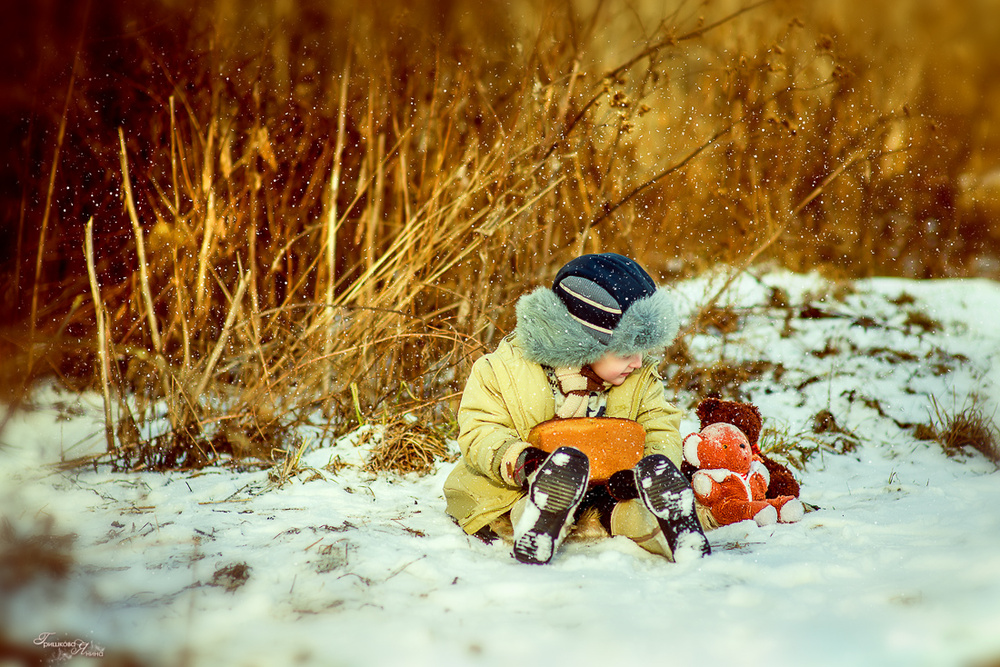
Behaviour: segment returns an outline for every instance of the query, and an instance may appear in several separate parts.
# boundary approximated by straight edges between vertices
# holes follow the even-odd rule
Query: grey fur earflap
[[[551,289],[541,287],[520,298],[516,306],[517,322],[515,332],[529,360],[554,367],[581,367],[596,361],[609,352],[623,357],[638,353],[658,352],[671,344],[678,332],[679,322],[672,302],[664,289],[657,289],[653,294],[636,300],[623,314],[608,343],[604,344],[587,332],[583,325],[571,316],[566,306]]]

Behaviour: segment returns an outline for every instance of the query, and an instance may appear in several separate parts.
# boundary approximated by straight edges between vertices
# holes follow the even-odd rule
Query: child
[[[444,484],[447,510],[467,532],[488,540],[495,536],[490,525],[509,512],[514,531],[514,556],[523,563],[548,563],[575,520],[587,506],[597,508],[602,523],[611,535],[627,535],[647,550],[678,560],[701,557],[710,551],[701,523],[712,526],[707,514],[696,505],[687,479],[676,469],[681,460],[680,411],[665,401],[663,386],[647,354],[662,351],[675,338],[679,325],[670,299],[635,261],[615,253],[584,255],[566,264],[557,274],[552,289],[540,288],[519,299],[515,332],[503,340],[495,351],[475,361],[458,413],[462,457]],[[608,482],[588,488],[590,464],[586,455],[574,448],[561,447],[550,455],[528,444],[527,437],[533,427],[552,418],[611,417],[637,421],[645,431],[644,458],[631,470],[613,474]]]

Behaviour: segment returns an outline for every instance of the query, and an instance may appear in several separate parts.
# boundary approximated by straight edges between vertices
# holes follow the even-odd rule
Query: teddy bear
[[[692,476],[691,486],[698,501],[708,509],[720,526],[753,519],[760,527],[778,522],[789,523],[801,520],[805,507],[797,498],[790,496],[765,498],[769,477],[767,469],[754,455],[749,439],[740,429],[730,423],[715,423],[687,436],[683,441],[683,459],[698,469]]]
[[[737,427],[746,435],[754,455],[767,469],[770,479],[766,494],[766,498],[777,498],[783,496],[800,497],[800,486],[787,467],[763,454],[759,448],[759,440],[762,428],[762,418],[759,410],[754,404],[722,400],[718,398],[706,398],[701,401],[696,409],[701,429],[716,423],[728,423]],[[689,476],[693,471],[684,466]]]

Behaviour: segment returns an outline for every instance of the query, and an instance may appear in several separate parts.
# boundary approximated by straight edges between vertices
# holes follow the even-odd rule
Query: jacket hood
[[[588,333],[582,324],[572,317],[566,306],[550,288],[541,287],[519,298],[516,308],[517,321],[515,332],[527,358],[534,362],[555,367],[580,367],[593,363],[609,352],[623,357],[638,353],[656,353],[669,346],[677,335],[679,324],[673,304],[665,289],[660,288],[650,295],[637,300],[624,312],[608,343],[604,344]]]

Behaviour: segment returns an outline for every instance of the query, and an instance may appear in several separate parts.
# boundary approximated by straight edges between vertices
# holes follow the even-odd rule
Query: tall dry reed
[[[18,216],[8,218],[6,314],[11,375],[31,379],[50,369],[66,380],[114,385],[118,417],[112,454],[121,467],[199,466],[226,454],[270,460],[291,455],[295,426],[322,413],[331,435],[364,420],[411,411],[428,423],[447,424],[471,361],[511,330],[514,300],[577,252],[614,251],[634,255],[664,281],[724,262],[738,267],[765,258],[799,270],[818,268],[844,275],[967,275],[995,260],[1000,233],[988,197],[970,197],[963,187],[982,183],[1000,148],[973,118],[1000,107],[1000,85],[953,56],[960,92],[917,47],[929,43],[944,48],[959,30],[966,53],[981,63],[996,63],[989,26],[954,24],[953,3],[791,5],[783,2],[522,3],[509,11],[457,0],[414,8],[407,3],[302,3],[248,4],[222,0],[187,9],[163,3],[101,5],[66,32],[78,49],[44,65],[62,74],[35,92],[37,124],[54,129],[25,139]],[[84,252],[84,222],[93,218],[93,244]]]

